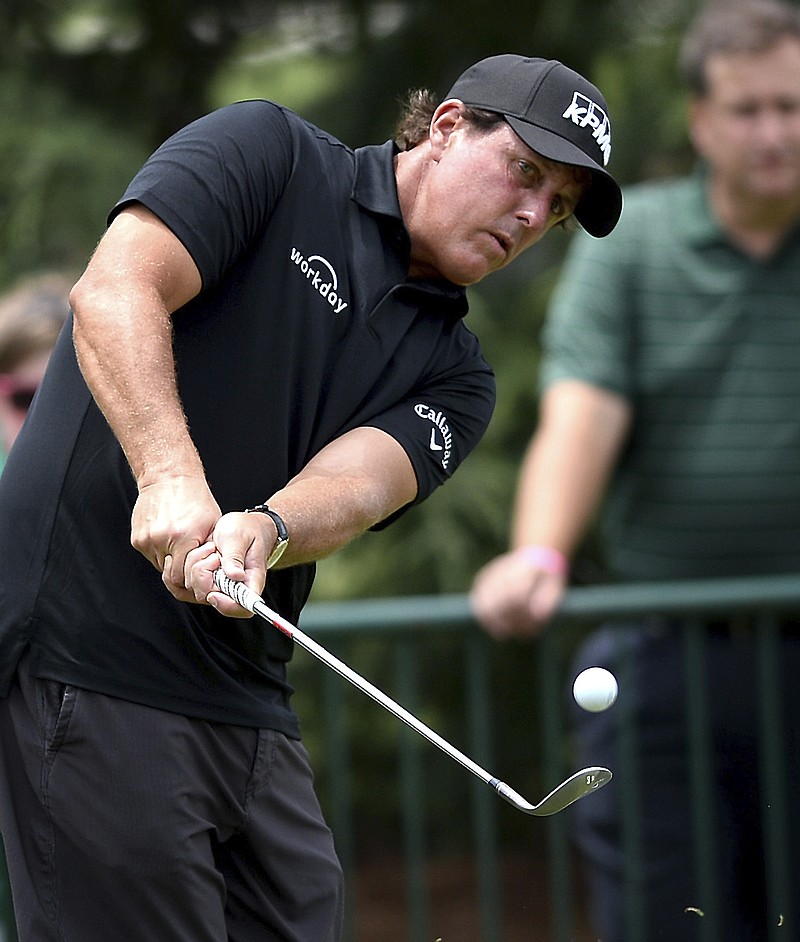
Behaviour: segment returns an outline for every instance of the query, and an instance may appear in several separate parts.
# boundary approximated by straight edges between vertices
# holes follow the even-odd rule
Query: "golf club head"
[[[563,810],[571,804],[608,783],[612,777],[611,771],[603,767],[590,767],[575,773],[558,786],[536,805],[532,805],[515,791],[503,782],[492,783],[497,793],[516,808],[527,814],[538,816],[548,816]]]

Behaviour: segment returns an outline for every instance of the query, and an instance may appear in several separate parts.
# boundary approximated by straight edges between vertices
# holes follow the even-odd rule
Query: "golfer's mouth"
[[[489,234],[501,251],[504,256],[508,256],[513,246],[513,240],[508,236],[503,233],[497,232],[490,232]]]

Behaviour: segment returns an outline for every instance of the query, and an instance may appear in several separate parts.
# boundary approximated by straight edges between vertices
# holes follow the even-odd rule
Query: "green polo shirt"
[[[627,397],[634,410],[634,427],[610,488],[601,521],[609,563],[622,579],[692,578],[800,571],[800,231],[797,227],[768,261],[755,261],[730,244],[710,214],[701,173],[688,178],[633,187],[626,193],[623,217],[614,232],[602,241],[576,235],[548,316],[541,379],[543,388],[566,378],[586,381]]]

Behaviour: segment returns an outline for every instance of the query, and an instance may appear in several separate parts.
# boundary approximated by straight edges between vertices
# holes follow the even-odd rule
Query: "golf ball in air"
[[[590,712],[602,712],[615,702],[618,692],[618,684],[614,675],[605,668],[597,667],[591,667],[582,671],[576,678],[573,685],[573,695],[579,706]]]

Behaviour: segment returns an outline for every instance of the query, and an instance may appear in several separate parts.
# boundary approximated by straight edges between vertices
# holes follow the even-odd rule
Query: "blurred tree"
[[[167,3],[153,3],[146,0],[6,0],[0,10],[0,24],[5,40],[0,53],[0,64],[60,89],[69,101],[103,117],[110,125],[131,130],[151,147],[207,108],[207,88],[216,71],[227,61],[241,35],[252,29],[267,27],[280,4],[250,0],[171,0]]]
[[[31,83],[16,73],[0,70],[0,289],[25,272],[51,266],[77,274],[103,229],[108,210],[121,193],[126,180],[147,153],[141,141],[128,132],[111,130],[99,117],[78,109],[55,87]]]

